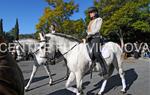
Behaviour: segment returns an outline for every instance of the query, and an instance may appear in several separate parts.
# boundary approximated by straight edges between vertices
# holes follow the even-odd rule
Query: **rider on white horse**
[[[106,76],[104,75],[108,74],[108,71],[105,65],[106,65],[106,63],[101,54],[99,47],[100,43],[102,43],[100,36],[100,33],[99,32],[101,28],[102,22],[102,18],[99,17],[97,8],[95,7],[90,7],[88,10],[89,15],[91,20],[89,23],[87,31],[86,42],[87,40],[88,44],[92,50],[92,54],[89,55],[91,55],[91,59],[94,61],[99,62],[102,68],[102,71],[100,75]],[[85,42],[85,39],[82,40]]]
[[[51,33],[55,33],[55,25],[53,23],[49,28],[49,29]]]

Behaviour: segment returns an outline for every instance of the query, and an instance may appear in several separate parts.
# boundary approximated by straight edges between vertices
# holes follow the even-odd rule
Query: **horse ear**
[[[45,37],[45,33],[43,32],[41,32],[42,36]]]
[[[39,33],[39,36],[41,41],[46,39],[44,37],[43,34],[44,33]]]

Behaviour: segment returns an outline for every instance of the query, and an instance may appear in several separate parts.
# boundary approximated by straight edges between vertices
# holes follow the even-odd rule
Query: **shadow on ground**
[[[115,75],[108,79],[108,80],[104,93],[106,93],[110,91],[112,89],[114,89],[118,87],[118,86],[122,86],[121,81],[119,74]],[[132,84],[137,80],[138,76],[134,69],[133,68],[126,71],[125,72],[125,77],[127,86],[126,91],[128,91]],[[103,81],[102,80],[93,86],[95,87],[95,88],[87,92],[87,95],[95,95],[93,92],[96,90],[100,90],[101,86]]]
[[[32,86],[32,83],[36,82],[49,78],[49,76],[42,76],[38,77],[34,77],[31,84]],[[45,84],[32,88],[26,91],[29,91],[42,87],[46,85],[48,85],[48,83],[45,83]],[[30,79],[26,79],[25,81],[24,79],[25,85],[26,86],[29,80]],[[52,74],[52,76],[56,75],[57,74]]]
[[[65,89],[61,89],[61,90],[56,91],[49,94],[46,95],[75,95],[75,93],[73,93]],[[91,83],[88,81],[86,82],[84,82],[83,85],[83,89],[87,88],[85,87],[87,86]],[[72,87],[77,87],[75,85]]]
[[[106,93],[110,91],[111,89],[115,89],[120,86],[122,86],[121,81],[121,80],[118,74],[116,75],[115,75],[110,78],[109,79],[106,86],[104,94],[105,93]],[[138,76],[134,69],[133,68],[126,71],[125,72],[125,77],[127,86],[126,90],[128,91],[134,82],[137,80]],[[75,95],[75,94],[65,89],[60,89],[62,90],[58,90],[49,94],[46,95]],[[86,95],[96,95],[93,93],[97,90],[100,90],[100,88],[102,84],[103,81],[101,79],[101,81],[94,85],[94,88],[86,93]],[[43,76],[41,77],[37,77],[33,79],[33,82],[35,82],[48,78],[48,76]],[[86,89],[86,85],[87,87],[90,83],[90,81],[86,81],[88,82],[84,82],[83,85],[83,89]],[[56,84],[65,80],[62,78],[63,79],[55,80],[54,84]],[[40,86],[30,89],[31,90],[47,85],[49,83],[45,83],[47,84],[44,84]],[[28,80],[25,80],[26,83]],[[125,94],[128,95],[132,95],[130,94]],[[72,87],[76,87],[75,85]]]
[[[37,82],[43,80],[47,78],[49,78],[49,76],[41,76],[39,77],[34,77],[32,81],[32,83]],[[25,81],[24,79],[25,85],[26,85],[29,80],[30,79],[26,79]],[[57,74],[52,74],[52,76],[55,76]]]

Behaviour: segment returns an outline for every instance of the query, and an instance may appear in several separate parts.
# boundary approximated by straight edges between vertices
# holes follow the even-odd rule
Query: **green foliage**
[[[13,32],[15,33],[13,33],[16,40],[20,39],[19,38],[19,26],[18,19],[16,19],[15,29],[14,27]]]
[[[15,40],[14,36],[10,33],[12,32],[5,32],[5,38],[7,41],[8,42],[13,42],[13,40]]]
[[[20,34],[19,37],[21,39],[30,38],[34,38],[34,34]]]
[[[94,0],[94,5],[98,8],[100,17],[104,18],[103,19],[103,22],[101,31],[100,31],[102,35],[108,36],[109,35],[116,32],[117,31],[121,31],[125,37],[130,37],[124,39],[132,39],[133,35],[139,35],[143,32],[150,32],[150,1],[148,0]],[[86,13],[87,16],[86,21],[88,21],[88,14]]]
[[[59,32],[73,35],[78,34],[80,34],[78,33],[84,30],[84,21],[82,19],[76,20],[70,20],[70,17],[76,12],[78,12],[78,4],[76,4],[75,5],[74,0],[68,0],[67,2],[62,0],[46,0],[47,4],[48,2],[48,5],[50,5],[45,8],[43,16],[39,19],[39,23],[36,25],[37,33],[35,33],[36,39],[38,35],[38,32],[43,31],[48,31],[49,33],[49,31],[48,27],[52,24],[54,24],[56,27],[56,31]]]
[[[150,29],[150,26],[148,22],[142,21],[137,21],[131,25],[133,26],[131,27],[134,27],[134,29],[143,31],[144,32],[148,31],[149,33]]]
[[[5,32],[3,29],[3,20],[1,18],[0,23],[0,37],[1,37],[5,38],[7,42],[12,42],[14,39],[13,35],[9,32]]]
[[[4,32],[3,31],[3,21],[4,20],[0,19],[0,36],[3,36]]]
[[[78,11],[78,5],[73,2],[75,1],[71,0],[69,2],[65,2],[62,0],[46,0],[46,1],[49,5],[49,6],[45,8],[43,16],[40,18],[39,22],[36,26],[37,30],[41,30],[45,24],[49,24],[47,26],[49,27],[50,24],[53,24],[57,25],[57,30],[59,31],[63,31],[63,29],[62,24],[63,24],[65,20],[69,20],[69,17],[73,15],[73,13]]]
[[[19,38],[19,26],[18,19],[16,19],[16,24],[15,25],[11,30],[6,33],[7,34],[6,37],[7,35],[12,36],[11,38],[15,39],[13,40],[18,40]]]
[[[41,40],[39,38],[39,33],[42,31],[38,31],[34,33],[34,35],[35,39]]]

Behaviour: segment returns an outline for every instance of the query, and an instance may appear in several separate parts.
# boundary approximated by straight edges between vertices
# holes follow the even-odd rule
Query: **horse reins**
[[[79,44],[75,44],[73,47],[63,54],[62,53],[60,57],[65,55],[70,52],[73,48],[74,48]],[[54,58],[48,58],[51,60],[56,60],[55,56]],[[46,56],[46,58],[47,58],[47,57]]]
[[[79,44],[75,44],[71,49],[66,52],[67,53],[62,54],[63,56],[70,52],[70,51],[74,48]]]

